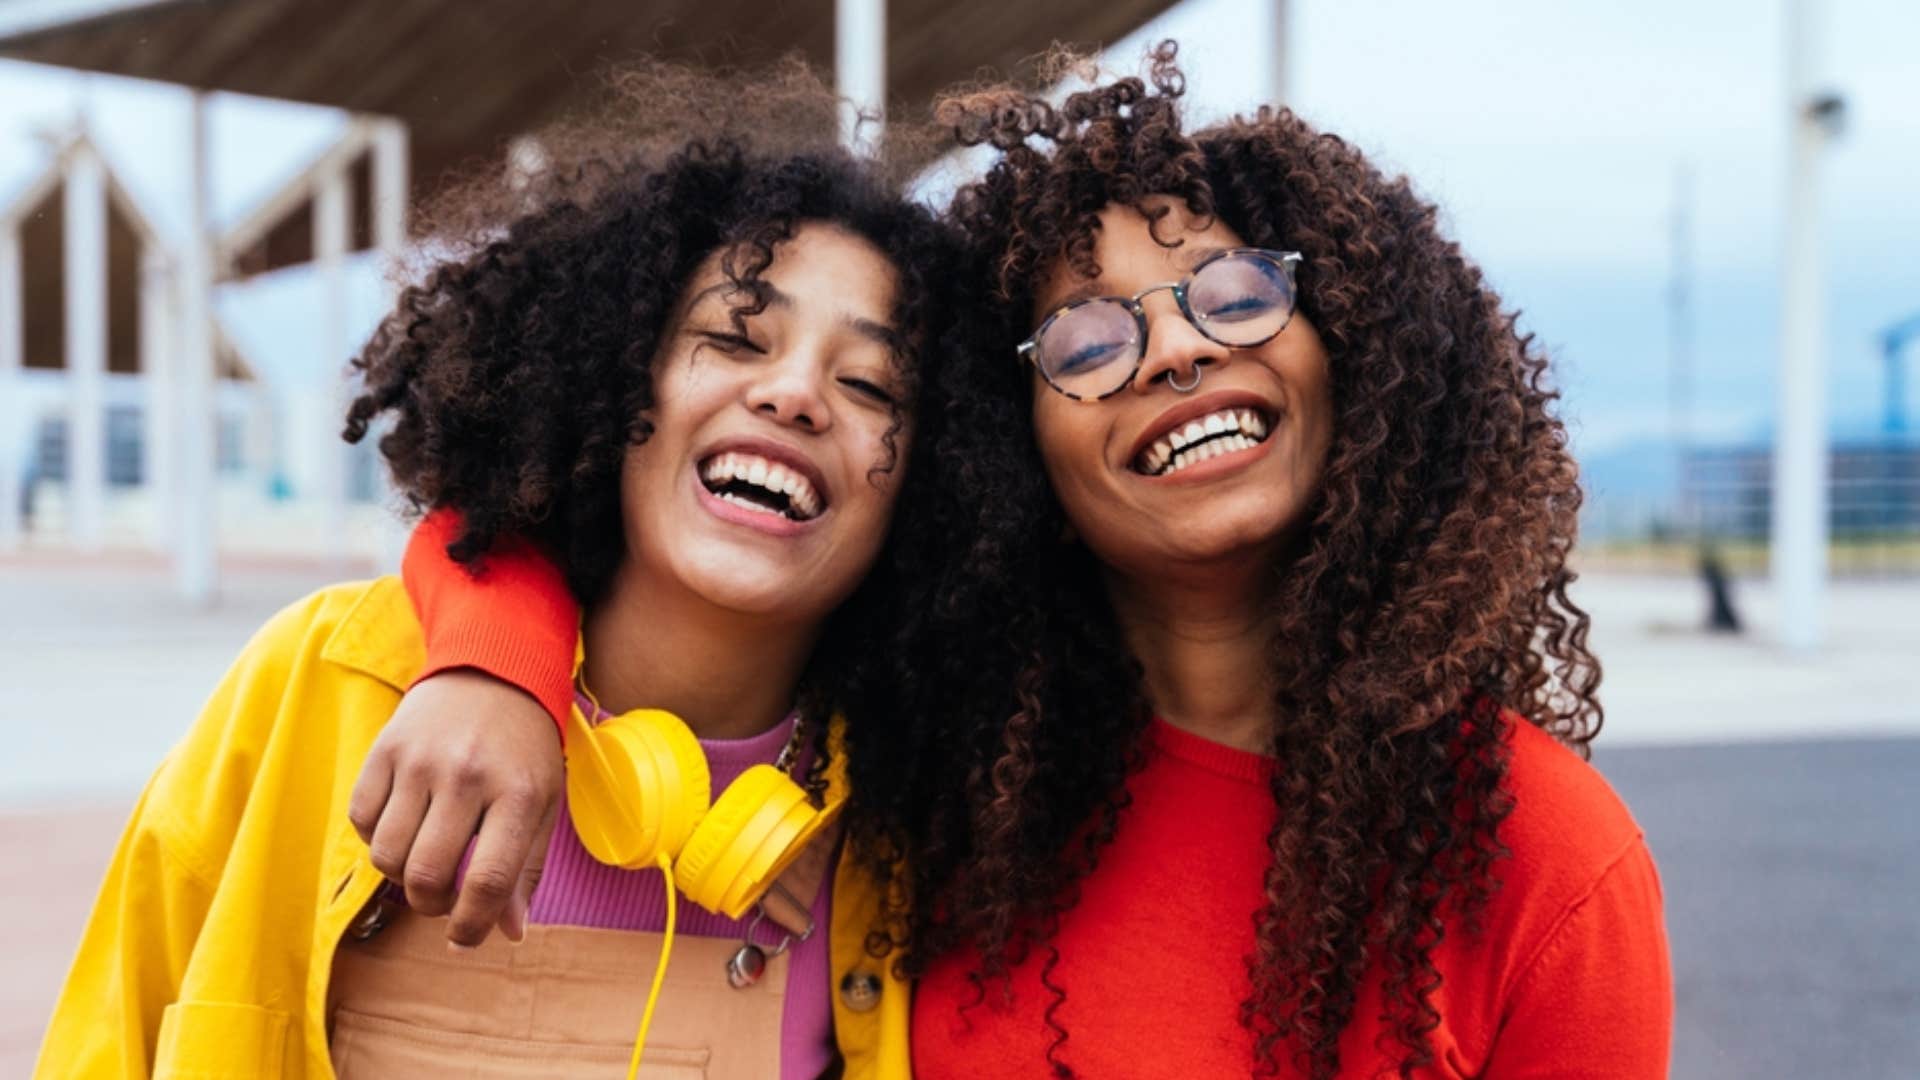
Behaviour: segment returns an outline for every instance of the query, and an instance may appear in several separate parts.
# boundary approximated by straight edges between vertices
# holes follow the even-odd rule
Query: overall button
[[[356,941],[365,941],[373,937],[388,925],[396,912],[397,905],[387,900],[387,885],[382,885],[347,927],[347,937]]]
[[[851,970],[840,982],[840,993],[844,1006],[855,1012],[864,1013],[872,1010],[879,1002],[882,991],[882,981],[878,975],[869,971]]]

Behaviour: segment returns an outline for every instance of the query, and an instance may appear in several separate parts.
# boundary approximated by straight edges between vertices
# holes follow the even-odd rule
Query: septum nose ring
[[[1177,392],[1183,394],[1193,392],[1200,384],[1202,377],[1202,369],[1197,363],[1192,370],[1192,376],[1191,381],[1184,384],[1176,380],[1174,372],[1168,372],[1167,379],[1169,386]]]

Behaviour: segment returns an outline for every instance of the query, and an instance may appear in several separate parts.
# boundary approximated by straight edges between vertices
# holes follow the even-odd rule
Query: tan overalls
[[[515,946],[496,933],[468,953],[449,950],[444,919],[424,917],[376,896],[337,951],[329,992],[328,1025],[332,1062],[341,1080],[467,1078],[471,1080],[532,1080],[536,1078],[624,1078],[663,937],[661,933],[551,925],[529,925],[524,942]],[[648,1080],[773,1080],[780,1075],[781,1032],[790,954],[768,956],[764,973],[754,985],[737,989],[728,982],[727,962],[742,945],[738,939],[677,935],[639,1074]],[[834,858],[831,838],[823,837],[780,880],[789,895],[812,899]],[[807,911],[769,899],[767,916],[797,934],[809,925]]]

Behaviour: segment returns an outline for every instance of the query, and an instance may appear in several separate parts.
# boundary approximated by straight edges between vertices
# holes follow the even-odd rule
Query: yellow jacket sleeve
[[[149,784],[116,850],[44,1040],[35,1076],[47,1080],[149,1077],[164,1009],[175,1000],[184,970],[210,903],[213,890],[169,852],[150,818],[153,784]]]
[[[313,600],[283,610],[256,635],[222,680],[183,741],[169,755],[150,780],[117,846],[42,1044],[34,1077],[49,1080],[152,1077],[166,1012],[176,1001],[220,882],[227,853],[244,810],[256,754],[250,751],[283,695],[291,658],[313,619]]]

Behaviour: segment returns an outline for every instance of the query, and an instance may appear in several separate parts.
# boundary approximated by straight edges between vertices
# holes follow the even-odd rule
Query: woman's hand
[[[454,947],[476,947],[496,925],[515,942],[523,940],[532,893],[540,877],[565,775],[561,746],[551,717],[534,698],[512,685],[470,668],[437,673],[410,689],[371,750],[349,801],[349,817],[360,836],[370,844],[372,863],[390,880],[403,885],[409,905],[424,916],[451,914],[447,936]],[[473,852],[463,878],[458,870],[471,840]]]

